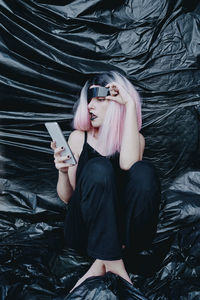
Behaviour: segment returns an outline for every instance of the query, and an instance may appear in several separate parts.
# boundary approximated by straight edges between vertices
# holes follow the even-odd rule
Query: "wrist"
[[[62,176],[60,177],[65,176],[65,177],[68,176],[68,169],[64,171],[59,170],[58,174],[59,172],[59,176]]]

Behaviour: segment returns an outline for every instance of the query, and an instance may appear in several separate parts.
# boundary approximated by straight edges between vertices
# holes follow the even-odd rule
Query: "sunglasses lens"
[[[109,89],[110,88],[100,87],[92,87],[94,88],[89,88],[88,91],[88,100],[89,102],[92,98],[99,97],[105,97],[109,95],[110,94]]]

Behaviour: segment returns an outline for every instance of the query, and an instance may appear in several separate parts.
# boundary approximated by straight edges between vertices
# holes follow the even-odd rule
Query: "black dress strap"
[[[84,144],[88,143],[87,142],[87,131],[84,132],[85,134]]]

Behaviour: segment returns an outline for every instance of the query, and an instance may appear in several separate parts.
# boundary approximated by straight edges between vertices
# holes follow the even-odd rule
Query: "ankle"
[[[111,272],[117,275],[118,275],[123,278],[127,281],[132,284],[132,283],[128,274],[125,268],[124,263],[122,259],[118,260],[112,261],[104,261],[105,268],[106,272]]]
[[[102,260],[96,259],[90,268],[87,273],[91,276],[96,276],[98,274],[103,274],[101,275],[105,274],[106,271],[105,266]]]
[[[106,272],[116,270],[117,272],[117,270],[121,271],[121,270],[125,269],[124,264],[122,259],[118,260],[108,261],[103,261],[104,265],[106,269]]]

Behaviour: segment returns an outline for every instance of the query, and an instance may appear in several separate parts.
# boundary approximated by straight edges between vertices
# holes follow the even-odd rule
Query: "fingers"
[[[117,96],[119,93],[119,91],[114,90],[110,90],[110,95],[113,96]]]
[[[119,102],[117,100],[119,100],[115,97],[117,96],[112,95],[114,96],[106,96],[106,100],[109,100],[116,101]]]
[[[117,82],[112,82],[108,83],[105,87],[110,88],[115,88],[119,86]]]
[[[110,95],[113,96],[117,96],[119,94],[120,90],[118,84],[114,82],[112,82],[106,85],[106,87],[110,89]]]
[[[59,155],[63,152],[61,151],[64,151],[64,147],[57,147],[59,148],[55,148],[54,151],[54,157],[59,156],[61,156]]]
[[[66,170],[67,169],[72,166],[73,166],[72,164],[68,162],[71,158],[71,156],[69,155],[65,156],[59,156],[55,157],[54,155],[55,159],[54,160],[55,166],[57,169],[62,171],[64,169]]]
[[[51,141],[50,146],[54,151],[56,148],[56,142],[55,141]]]
[[[104,87],[110,88],[112,90],[119,91],[120,87],[118,83],[114,82],[112,82],[108,84]]]
[[[64,147],[56,147],[56,142],[54,141],[52,141],[50,145],[50,146],[54,151],[54,157],[55,157],[61,154],[62,151],[64,151]]]
[[[120,90],[120,86],[117,84],[119,83],[113,82],[110,83],[105,86],[110,89],[110,95],[105,97],[107,98],[105,99],[109,100],[112,100],[120,103],[122,102],[121,99]]]
[[[110,90],[110,96],[106,96],[107,101],[108,100],[112,100],[124,105],[128,103],[129,102],[133,102],[132,97],[124,87],[120,84],[116,82],[112,82],[106,85]]]
[[[63,150],[64,152],[64,147],[56,147],[56,142],[54,141],[52,141],[50,145],[54,152],[54,159],[55,167],[60,171],[65,172],[63,173],[68,172],[68,168],[74,166],[73,164],[69,163],[69,161],[71,158],[71,156],[69,155],[61,156]]]
[[[64,147],[57,147],[56,145],[56,141],[51,141],[50,146],[54,151],[54,155],[55,154],[62,152],[64,149]]]
[[[69,155],[65,156],[59,156],[55,157],[54,162],[57,163],[62,163],[67,161],[70,160],[71,156]]]
[[[64,147],[56,147],[56,142],[54,141],[52,141],[50,147],[51,145],[51,147],[54,151],[54,162],[56,163],[66,161],[70,159],[71,158],[68,154],[68,156],[61,156],[62,151],[64,151]]]

